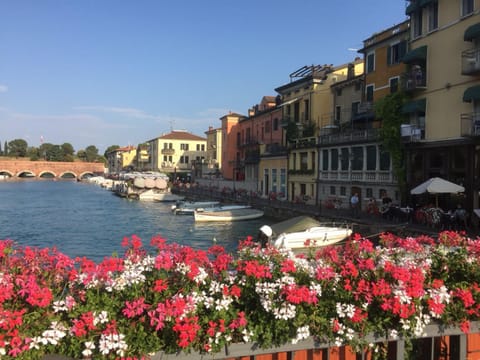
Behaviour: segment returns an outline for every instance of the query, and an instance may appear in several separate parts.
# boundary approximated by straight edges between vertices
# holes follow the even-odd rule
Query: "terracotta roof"
[[[206,138],[201,137],[190,133],[186,131],[183,131],[175,130],[167,134],[160,136],[159,139],[183,140],[192,141],[206,141]]]

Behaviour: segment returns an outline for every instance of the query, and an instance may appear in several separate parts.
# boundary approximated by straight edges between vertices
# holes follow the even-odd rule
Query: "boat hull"
[[[249,208],[240,208],[238,209],[223,210],[211,211],[195,211],[194,216],[196,222],[224,222],[239,221],[255,219],[262,217],[265,213],[261,210]]]
[[[301,232],[285,233],[281,234],[273,241],[273,245],[278,248],[286,248],[294,250],[299,249],[303,249],[311,247],[322,247],[332,245],[344,240],[352,234],[352,230],[348,228],[319,226],[321,227],[313,227]]]

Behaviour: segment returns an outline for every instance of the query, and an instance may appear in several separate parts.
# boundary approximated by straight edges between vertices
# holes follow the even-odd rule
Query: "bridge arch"
[[[54,172],[49,170],[45,170],[45,171],[40,172],[39,177],[42,178],[55,178],[57,176]]]
[[[11,177],[15,176],[14,175],[13,173],[7,170],[0,170],[0,178]]]
[[[20,171],[16,174],[16,177],[20,178],[31,177],[36,177],[36,175],[33,171],[25,169]]]
[[[77,177],[77,175],[72,171],[67,170],[67,171],[62,172],[59,177],[59,178],[66,179],[76,179]]]
[[[94,177],[95,175],[94,173],[89,171],[84,171],[86,172],[82,172],[78,178],[78,179],[83,180],[81,179],[86,179],[90,177]]]

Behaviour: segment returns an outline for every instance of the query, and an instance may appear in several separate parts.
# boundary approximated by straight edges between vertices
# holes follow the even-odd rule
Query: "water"
[[[261,225],[274,223],[273,219],[263,218],[241,222],[196,224],[192,216],[175,215],[170,212],[171,203],[155,203],[127,200],[116,196],[111,192],[96,185],[71,181],[19,181],[17,182],[0,182],[0,239],[11,239],[19,244],[40,247],[55,247],[60,251],[71,257],[84,256],[96,261],[101,261],[104,257],[124,253],[120,243],[125,236],[129,237],[134,234],[140,237],[144,244],[148,244],[152,236],[160,235],[170,243],[175,242],[198,249],[207,249],[215,243],[224,247],[230,252],[235,252],[239,241],[245,239],[248,235],[255,236]]]

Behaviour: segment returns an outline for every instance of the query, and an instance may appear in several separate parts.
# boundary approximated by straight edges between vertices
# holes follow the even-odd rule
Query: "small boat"
[[[315,247],[321,247],[335,244],[344,240],[352,234],[352,229],[345,224],[341,225],[335,224],[328,224],[322,223],[308,216],[298,216],[270,226],[265,225],[260,228],[260,241],[264,247],[268,243],[279,249],[284,248],[292,250],[300,250]]]
[[[225,206],[221,206],[209,208],[199,209],[194,210],[194,218],[196,222],[208,222],[213,221],[226,222],[246,220],[256,219],[261,217],[265,214],[262,210],[254,209],[247,205],[229,205]]]
[[[197,202],[187,201],[180,201],[171,207],[173,213],[177,215],[193,215],[196,208],[197,209],[201,209],[214,207],[219,205],[220,203],[217,201],[201,201]]]

